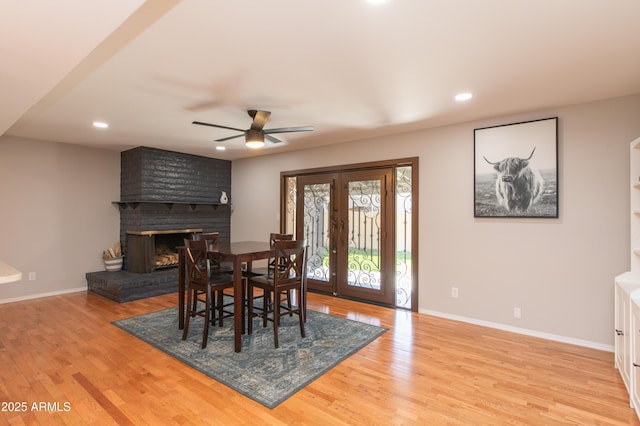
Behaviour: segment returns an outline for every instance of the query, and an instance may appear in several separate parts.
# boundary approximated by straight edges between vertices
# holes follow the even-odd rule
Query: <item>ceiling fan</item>
[[[265,138],[273,143],[281,143],[282,141],[271,134],[280,133],[303,132],[315,130],[312,126],[288,127],[281,128],[263,129],[271,114],[269,111],[255,110],[246,111],[253,120],[250,129],[241,129],[220,125],[197,121],[193,121],[192,124],[201,125],[238,131],[243,133],[238,135],[217,139],[217,143],[240,137],[244,135],[246,140],[246,145],[251,148],[259,148],[265,145]]]

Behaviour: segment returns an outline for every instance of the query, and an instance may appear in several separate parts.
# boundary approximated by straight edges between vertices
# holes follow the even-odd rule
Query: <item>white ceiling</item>
[[[4,0],[0,5],[0,134],[121,150],[143,145],[229,160],[491,117],[640,93],[640,0],[395,0],[375,7],[364,0],[276,1],[185,0]],[[276,135],[286,143],[249,151],[240,137],[224,143],[228,150],[216,152],[214,139],[235,135],[234,131],[191,125],[196,120],[245,129],[251,124],[246,109],[265,109],[273,112],[266,127],[315,126],[315,132]],[[454,95],[467,90],[475,95],[466,103],[455,102]],[[111,128],[99,131],[90,125],[95,119],[109,122]]]

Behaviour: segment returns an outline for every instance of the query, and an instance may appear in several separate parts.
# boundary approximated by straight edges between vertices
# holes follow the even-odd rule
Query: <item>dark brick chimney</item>
[[[138,147],[121,153],[121,200],[117,203],[120,207],[120,239],[125,257],[125,270],[127,266],[127,231],[158,231],[192,229],[203,229],[203,232],[219,232],[222,241],[230,241],[230,204],[220,205],[220,198],[223,191],[230,197],[231,183],[231,161],[222,160],[145,147]]]

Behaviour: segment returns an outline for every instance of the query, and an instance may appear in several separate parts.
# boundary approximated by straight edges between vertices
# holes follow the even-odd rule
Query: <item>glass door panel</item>
[[[393,247],[391,222],[393,217],[389,209],[392,203],[387,201],[388,187],[392,181],[392,169],[378,169],[374,170],[348,172],[341,175],[340,215],[339,238],[340,243],[337,252],[338,277],[337,282],[338,294],[392,305],[394,296],[393,267]]]
[[[296,225],[296,232],[297,238],[303,238],[307,240],[308,247],[307,270],[307,284],[310,289],[326,292],[335,293],[335,273],[333,269],[335,254],[333,239],[333,230],[335,226],[333,195],[335,186],[335,175],[316,175],[314,176],[303,176],[298,178],[297,189],[298,203]]]
[[[395,232],[396,236],[395,251],[395,290],[396,294],[395,303],[396,307],[411,309],[412,305],[412,298],[414,279],[413,275],[412,254],[412,249],[413,245],[412,238],[412,226],[413,222],[412,211],[412,166],[396,167],[395,210]]]

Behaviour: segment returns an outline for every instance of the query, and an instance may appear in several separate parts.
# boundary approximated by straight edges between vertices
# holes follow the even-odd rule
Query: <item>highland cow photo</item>
[[[543,119],[476,129],[474,131],[474,217],[505,217],[558,218],[558,117]]]

